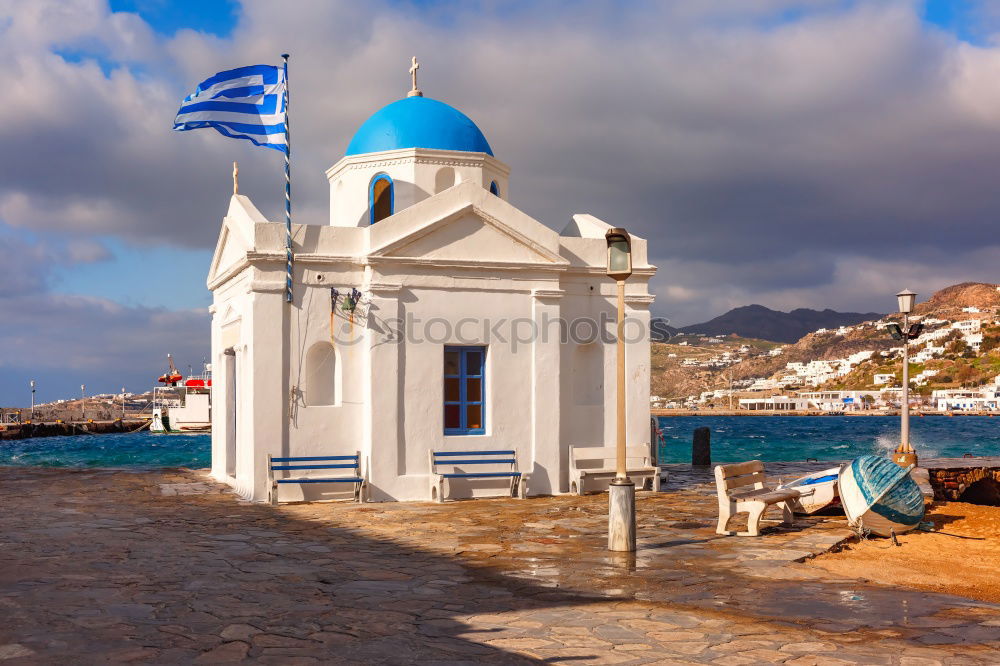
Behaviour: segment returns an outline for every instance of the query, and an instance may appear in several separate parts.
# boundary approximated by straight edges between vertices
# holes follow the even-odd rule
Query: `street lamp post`
[[[35,380],[30,380],[31,398],[30,420],[34,423],[35,394],[36,390],[36,384]]]
[[[902,395],[901,416],[901,429],[900,446],[894,451],[893,460],[899,465],[905,467],[917,464],[917,454],[910,444],[909,423],[909,360],[908,347],[910,339],[919,335],[919,328],[911,330],[909,324],[909,315],[912,311],[915,299],[917,294],[909,290],[903,290],[897,294],[899,311],[903,316],[903,323],[901,331],[903,342]]]
[[[85,410],[85,384],[81,384],[81,420],[86,421]]]
[[[122,421],[124,422],[126,415],[126,391],[124,385],[121,389],[122,407]]]
[[[630,237],[626,230],[619,228],[610,228],[606,234],[608,251],[607,264],[607,275],[617,281],[617,401],[616,476],[609,486],[609,522],[608,547],[610,551],[634,552],[636,548],[635,486],[627,476],[626,455],[626,400],[624,326],[624,304],[625,282],[632,272]]]

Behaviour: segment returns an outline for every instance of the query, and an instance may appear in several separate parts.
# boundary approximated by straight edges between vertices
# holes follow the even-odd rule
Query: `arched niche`
[[[454,168],[445,166],[438,169],[435,175],[435,182],[434,193],[439,193],[455,185],[457,181],[457,175]]]
[[[311,346],[306,354],[305,363],[304,384],[302,388],[303,403],[308,407],[315,406],[334,406],[340,404],[341,390],[341,364],[337,348],[331,342],[321,341]]]

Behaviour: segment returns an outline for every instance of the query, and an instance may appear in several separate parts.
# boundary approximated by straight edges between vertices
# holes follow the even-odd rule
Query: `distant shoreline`
[[[678,409],[661,409],[651,409],[651,416],[657,417],[720,416],[786,416],[809,417],[867,417],[884,416],[899,417],[899,412],[869,411],[851,411],[840,413],[836,413],[817,411],[811,411],[739,410],[700,410]],[[930,411],[926,412],[911,411],[911,417],[920,418],[927,416],[942,417],[965,416],[984,416],[991,417],[999,413],[993,412],[971,412],[967,411],[945,412]]]

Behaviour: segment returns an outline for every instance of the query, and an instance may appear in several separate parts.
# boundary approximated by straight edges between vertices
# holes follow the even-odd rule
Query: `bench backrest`
[[[276,457],[268,456],[269,469],[273,472],[278,471],[338,470],[352,470],[354,476],[361,477],[360,462],[360,452],[353,455],[323,456]]]
[[[473,466],[471,469],[479,471],[488,471],[482,465],[509,465],[511,470],[517,470],[516,450],[460,451],[438,451],[430,450],[430,457],[431,473],[438,473],[438,466],[458,467]]]
[[[762,490],[765,486],[766,478],[763,461],[758,460],[728,465],[719,465],[715,467],[716,486],[720,501],[727,499],[733,491]]]
[[[615,467],[617,452],[615,447],[570,447],[570,461],[572,469],[588,469],[611,468]],[[626,446],[626,466],[630,463],[645,466],[651,466],[651,457],[649,447],[645,446]],[[592,463],[588,465],[580,465],[581,462]]]

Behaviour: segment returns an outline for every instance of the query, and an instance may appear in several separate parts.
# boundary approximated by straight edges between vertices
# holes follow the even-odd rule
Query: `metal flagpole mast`
[[[291,303],[293,299],[292,288],[293,255],[292,248],[290,163],[290,129],[288,63],[289,53],[281,54],[283,61],[285,88],[285,137],[286,143],[284,168],[285,180],[285,211],[286,233],[286,302]]]

